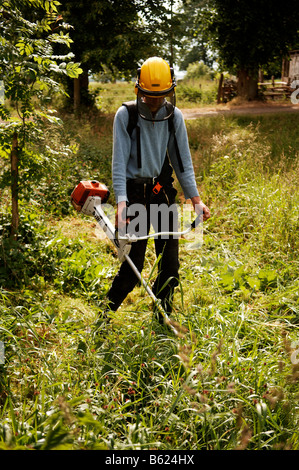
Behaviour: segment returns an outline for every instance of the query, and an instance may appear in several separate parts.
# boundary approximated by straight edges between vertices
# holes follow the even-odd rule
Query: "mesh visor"
[[[172,96],[162,97],[152,97],[141,95],[138,92],[137,99],[137,108],[139,116],[143,119],[153,122],[159,122],[168,120],[172,116],[174,112],[175,104],[175,93],[172,93]]]

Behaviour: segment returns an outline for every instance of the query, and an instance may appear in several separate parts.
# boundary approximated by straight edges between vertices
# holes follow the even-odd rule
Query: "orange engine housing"
[[[101,198],[101,202],[104,203],[107,201],[110,193],[106,185],[97,181],[93,180],[94,181],[81,181],[76,187],[71,194],[71,198],[73,205],[77,206],[82,207],[86,201],[87,198],[91,196],[98,196]]]

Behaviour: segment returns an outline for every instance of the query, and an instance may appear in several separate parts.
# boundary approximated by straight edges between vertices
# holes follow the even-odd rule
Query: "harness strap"
[[[138,123],[138,119],[137,106],[136,101],[131,101],[127,102],[124,102],[123,105],[127,108],[129,115],[129,119],[127,127],[127,131],[131,138],[133,130],[136,128],[137,148],[137,162],[138,168],[142,168],[141,150],[140,129],[140,128],[137,123]]]
[[[140,132],[140,128],[137,124],[136,128],[137,144],[137,162],[138,168],[140,168],[142,167],[141,156],[141,147]]]
[[[136,127],[137,151],[137,162],[138,168],[142,167],[141,145],[140,132],[140,128],[138,125],[138,119],[137,106],[136,101],[123,102],[123,105],[127,108],[129,115],[129,119],[127,129],[127,131],[131,137],[133,131]],[[184,172],[184,168],[181,157],[175,131],[173,120],[173,113],[168,120],[168,125],[169,133],[173,135],[176,154],[180,171],[180,172]],[[166,106],[170,112],[171,111],[170,107],[173,107],[171,103],[167,102]]]
[[[179,166],[181,173],[184,172],[184,168],[181,157],[177,141],[176,136],[176,134],[173,121],[173,114],[168,120],[168,125],[170,134],[172,133],[174,137],[174,142],[176,153],[177,158]]]

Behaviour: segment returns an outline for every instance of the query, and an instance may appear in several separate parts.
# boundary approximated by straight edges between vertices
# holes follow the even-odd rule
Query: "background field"
[[[161,329],[152,317],[152,304],[142,288],[137,287],[116,314],[111,326],[95,336],[93,328],[98,312],[104,308],[106,293],[119,264],[111,245],[101,240],[93,219],[76,214],[70,204],[70,194],[79,180],[96,178],[111,187],[112,115],[121,102],[134,97],[128,84],[102,85],[97,100],[100,112],[78,118],[63,114],[63,126],[49,128],[49,139],[56,144],[57,154],[46,166],[42,185],[30,189],[21,205],[21,236],[12,246],[6,237],[9,224],[9,194],[1,192],[0,338],[5,346],[5,362],[0,366],[1,448],[69,449],[299,449],[298,422],[298,366],[296,356],[299,340],[299,273],[298,240],[299,218],[298,164],[299,144],[296,114],[283,115],[207,117],[186,122],[198,185],[204,202],[210,206],[212,217],[204,226],[204,244],[195,251],[187,251],[185,241],[181,240],[181,281],[175,297],[174,318],[182,328],[183,336],[179,339]],[[153,245],[149,242],[144,276],[154,278],[156,272]],[[193,106],[178,95],[179,106]],[[63,155],[58,151],[62,146],[69,149]],[[179,186],[178,201],[183,202]],[[115,204],[112,192],[110,203]]]
[[[177,87],[176,91],[178,102],[182,108],[196,108],[216,102],[217,96],[218,83],[216,79],[201,78],[189,79],[185,78],[184,80],[179,80],[177,83]],[[97,107],[103,112],[106,113],[114,112],[117,107],[121,105],[123,101],[134,100],[136,96],[134,93],[134,82],[131,83],[125,82],[111,83],[90,82],[90,92],[94,95]]]

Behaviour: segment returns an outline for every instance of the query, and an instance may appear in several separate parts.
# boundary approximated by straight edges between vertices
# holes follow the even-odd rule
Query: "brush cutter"
[[[159,300],[154,294],[146,281],[142,278],[141,274],[129,256],[132,243],[137,241],[159,236],[181,236],[186,234],[196,228],[201,219],[201,215],[198,216],[186,230],[179,232],[160,232],[138,237],[134,235],[126,234],[121,236],[110,221],[101,205],[107,202],[109,195],[109,191],[105,184],[95,181],[81,181],[72,192],[71,199],[72,204],[77,211],[94,217],[99,225],[116,248],[120,262],[127,261],[135,274],[147,292],[154,302],[165,323],[177,334],[178,333],[171,323],[167,314],[162,307]]]

